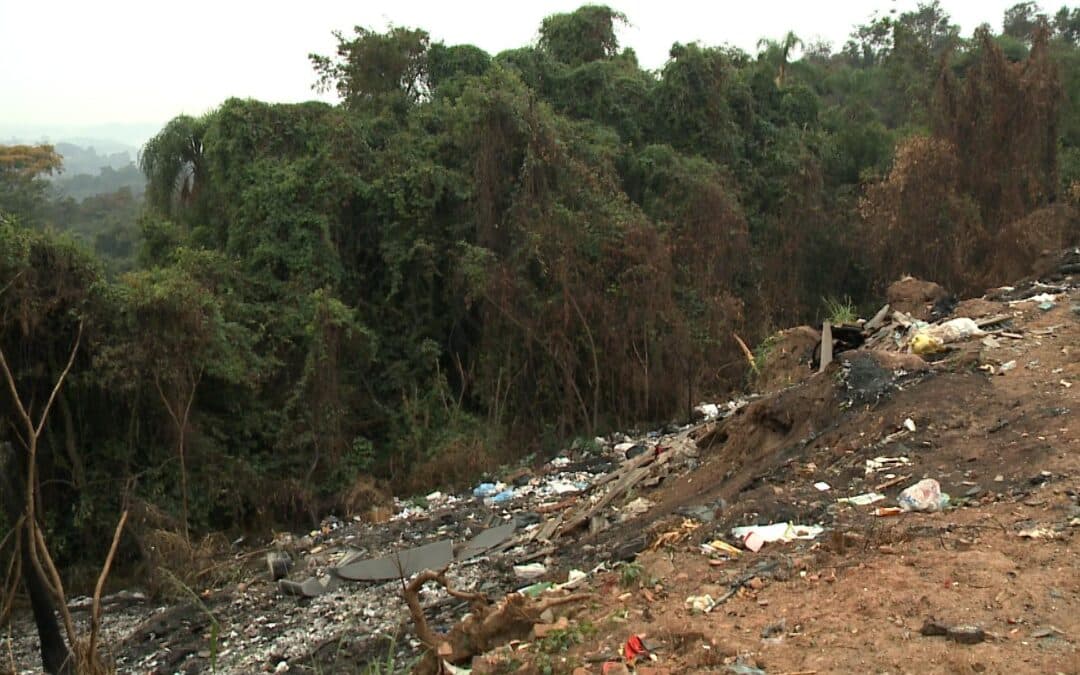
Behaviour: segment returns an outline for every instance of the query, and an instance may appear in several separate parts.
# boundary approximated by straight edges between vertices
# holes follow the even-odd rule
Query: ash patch
[[[844,407],[871,406],[889,398],[892,394],[902,389],[905,383],[912,381],[922,376],[900,369],[892,370],[883,366],[870,352],[853,352],[842,362],[839,376],[845,390]]]

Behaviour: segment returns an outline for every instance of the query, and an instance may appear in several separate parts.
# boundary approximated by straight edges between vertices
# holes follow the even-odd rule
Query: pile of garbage
[[[469,605],[450,592],[500,597],[517,592],[542,603],[552,593],[568,593],[593,574],[642,549],[645,543],[617,553],[568,545],[627,521],[644,517],[654,505],[643,493],[697,466],[699,452],[692,437],[702,426],[729,417],[753,399],[744,398],[718,404],[705,402],[694,411],[694,423],[641,434],[616,434],[564,451],[538,468],[512,470],[482,481],[461,495],[439,491],[409,500],[396,499],[388,522],[379,524],[329,517],[307,534],[278,534],[265,552],[265,570],[257,580],[204,598],[205,614],[185,606],[152,610],[139,606],[143,621],[130,632],[118,667],[146,672],[200,671],[214,667],[225,672],[289,671],[289,667],[311,661],[321,649],[347,644],[349,654],[374,660],[390,648],[407,660],[424,652],[403,593],[403,583],[424,570],[442,572],[445,585],[429,584],[416,590],[421,609],[435,632],[453,625]],[[207,650],[204,633],[210,631],[209,617],[222,628],[214,650]]]

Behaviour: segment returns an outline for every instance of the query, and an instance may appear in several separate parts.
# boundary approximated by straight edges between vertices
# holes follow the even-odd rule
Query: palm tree
[[[155,136],[146,143],[139,155],[139,165],[147,180],[147,201],[167,216],[173,216],[177,210],[193,201],[204,179],[205,167],[203,155],[203,137],[207,124],[205,117],[197,119],[186,115],[182,115],[173,119]]]
[[[776,64],[778,74],[775,80],[778,87],[782,87],[786,80],[787,65],[791,51],[797,47],[801,49],[804,45],[803,41],[792,31],[788,31],[784,38],[779,42],[765,38],[758,41],[757,47],[765,53],[761,54],[769,61]]]

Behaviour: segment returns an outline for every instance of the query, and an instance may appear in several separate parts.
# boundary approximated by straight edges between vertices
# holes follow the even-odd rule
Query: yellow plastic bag
[[[944,349],[944,343],[940,338],[924,333],[919,333],[914,336],[911,342],[911,346],[912,352],[918,355],[925,355],[939,352]]]

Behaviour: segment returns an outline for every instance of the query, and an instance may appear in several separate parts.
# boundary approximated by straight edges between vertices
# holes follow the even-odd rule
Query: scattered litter
[[[724,672],[736,675],[766,675],[765,671],[752,666],[737,662],[737,663],[726,665]]]
[[[653,502],[643,497],[639,497],[624,506],[621,510],[622,513],[630,517],[636,516],[645,513],[654,506]]]
[[[1001,374],[1014,370],[1017,364],[1015,360],[1011,360],[1001,364],[998,369]]]
[[[839,498],[836,502],[843,504],[847,504],[855,506],[867,506],[886,499],[886,496],[877,492],[869,492],[851,497]]]
[[[555,588],[571,590],[580,586],[583,581],[588,578],[588,574],[580,570],[573,569],[568,572],[568,580],[562,584],[558,584]]]
[[[1048,311],[1055,306],[1055,302],[1049,300],[1040,303],[1036,306],[1043,311]]]
[[[587,484],[573,483],[569,481],[561,480],[555,480],[546,484],[546,487],[553,493],[559,495],[575,493],[583,491],[587,486]]]
[[[874,512],[874,515],[880,517],[886,517],[899,515],[905,512],[901,507],[877,507]]]
[[[906,418],[903,423],[904,428],[905,428],[910,432],[914,433],[916,430],[916,425],[914,421],[910,418]]]
[[[1049,528],[1040,526],[1041,527],[1035,527],[1023,529],[1017,533],[1019,537],[1031,539],[1053,539],[1057,536],[1055,532]]]
[[[342,579],[354,581],[374,581],[406,578],[426,569],[436,570],[445,568],[454,559],[452,542],[448,540],[441,540],[426,545],[398,552],[383,558],[350,562],[335,568],[334,573]]]
[[[702,551],[707,554],[725,554],[731,557],[738,557],[743,551],[722,540],[719,539],[702,545]]]
[[[698,596],[691,596],[686,599],[685,604],[686,608],[694,614],[698,614],[709,613],[717,604],[710,594]]]
[[[911,347],[913,353],[919,355],[927,355],[937,353],[944,350],[944,343],[938,338],[925,334],[917,334],[912,338]]]
[[[1009,302],[1008,305],[1013,306],[1019,304],[1030,302],[1034,302],[1040,304],[1049,302],[1052,303],[1056,301],[1057,297],[1055,294],[1047,293],[1040,293],[1024,299]]]
[[[507,489],[500,492],[491,498],[492,503],[504,503],[511,500],[515,496],[515,492],[511,489]]]
[[[1031,637],[1037,639],[1046,638],[1056,636],[1066,636],[1066,632],[1054,626],[1046,626],[1048,627],[1039,628],[1032,632]]]
[[[544,592],[553,588],[555,585],[549,581],[535,583],[523,588],[518,591],[521,594],[531,598],[537,598]]]
[[[313,598],[336,589],[340,584],[340,580],[334,576],[327,576],[320,579],[311,576],[302,582],[297,582],[286,579],[281,579],[278,581],[279,589],[283,594],[304,597]]]
[[[701,403],[693,409],[693,413],[706,421],[711,421],[716,419],[720,414],[720,408],[717,404],[711,403]]]
[[[887,488],[892,487],[908,480],[911,478],[911,474],[897,476],[893,474],[886,474],[886,480],[875,486],[874,491],[879,492]]]
[[[812,526],[794,525],[788,522],[782,522],[773,524],[738,527],[732,529],[732,534],[741,541],[747,549],[756,552],[766,543],[779,542],[789,542],[796,539],[814,539],[825,530],[819,526]]]
[[[510,523],[497,527],[487,529],[478,534],[465,545],[456,556],[457,561],[467,560],[484,553],[507,540],[514,532],[517,524],[512,520]]]
[[[624,643],[623,650],[623,656],[626,662],[632,664],[640,660],[648,659],[651,651],[641,637],[637,635],[633,635]]]
[[[882,470],[895,468],[903,466],[909,466],[912,462],[907,456],[893,457],[880,456],[873,459],[866,460],[865,465],[865,474],[868,475]]]
[[[287,576],[289,571],[293,565],[292,559],[288,553],[284,551],[273,550],[267,553],[266,560],[268,569],[272,580],[277,581]]]
[[[531,563],[529,564],[513,566],[513,570],[516,576],[521,579],[533,579],[544,575],[547,571],[546,567],[541,563]]]
[[[817,482],[812,486],[819,491],[828,491],[832,488],[828,483],[824,482]]]
[[[506,487],[505,485],[493,483],[481,483],[473,490],[473,494],[475,497],[484,498],[492,496],[496,494]]]
[[[942,350],[946,344],[961,341],[973,336],[981,336],[985,334],[973,319],[961,317],[938,324],[919,328],[911,341],[912,351],[917,354],[931,354]]]
[[[900,508],[906,511],[931,512],[939,511],[949,505],[949,496],[941,491],[939,482],[934,479],[924,479],[901,491],[898,500]]]

